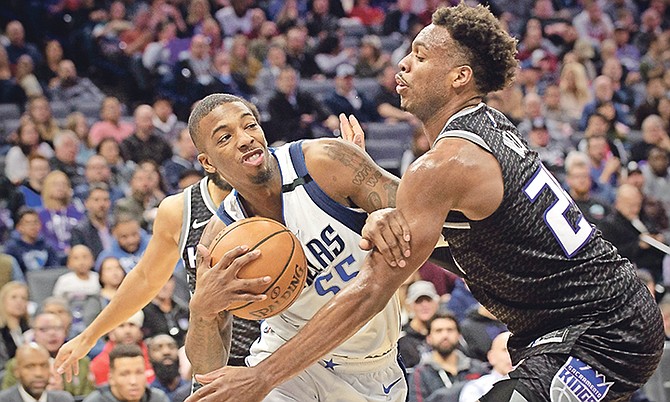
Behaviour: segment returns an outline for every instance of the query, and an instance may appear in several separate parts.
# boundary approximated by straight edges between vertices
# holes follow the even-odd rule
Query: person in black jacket
[[[339,124],[337,119],[323,104],[310,94],[298,90],[298,80],[297,73],[292,67],[285,67],[280,73],[277,79],[275,92],[267,104],[270,117],[269,126],[266,131],[268,144],[280,141],[288,142],[306,138],[313,138],[315,129],[326,127],[333,131]]]
[[[85,201],[85,205],[87,213],[86,219],[81,221],[72,231],[71,246],[80,244],[85,245],[90,249],[95,259],[104,248],[110,248],[112,241],[108,217],[111,206],[110,195],[108,187],[102,182],[91,185]]]

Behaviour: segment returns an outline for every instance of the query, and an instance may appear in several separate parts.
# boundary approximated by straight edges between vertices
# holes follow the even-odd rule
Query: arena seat
[[[377,139],[370,139],[366,138],[366,151],[378,165],[393,174],[400,177],[400,169],[402,157],[405,151],[408,147],[408,144],[393,140]]]
[[[377,140],[384,140],[395,141],[407,146],[410,144],[413,132],[412,126],[406,123],[396,123],[392,124],[386,123],[368,123],[363,126],[366,135],[366,139]]]
[[[658,368],[643,388],[643,390],[648,398],[653,401],[670,401],[670,342],[666,341],[665,344],[663,354]]]
[[[376,78],[354,78],[354,86],[358,92],[364,94],[369,100],[374,101],[376,97],[381,91],[381,87]]]
[[[299,90],[309,93],[316,98],[321,101],[335,88],[333,79],[328,79],[326,80],[301,80],[299,83]]]
[[[30,300],[34,301],[37,305],[41,305],[42,301],[53,294],[53,289],[58,278],[69,271],[69,269],[65,267],[61,267],[57,268],[51,268],[35,271],[28,271],[26,274],[26,280],[29,288]]]

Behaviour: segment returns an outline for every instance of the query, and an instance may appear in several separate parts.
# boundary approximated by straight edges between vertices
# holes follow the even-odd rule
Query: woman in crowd
[[[119,262],[118,258],[114,257],[106,257],[101,263],[99,271],[99,279],[101,287],[100,296],[102,307],[106,306],[111,300],[124,278],[126,274]]]
[[[5,175],[15,184],[19,184],[25,180],[28,176],[29,166],[29,158],[34,155],[40,155],[48,159],[53,156],[53,149],[45,142],[41,142],[39,134],[35,125],[29,118],[23,118],[17,132],[17,144],[10,149],[7,154],[5,160]]]
[[[0,370],[4,369],[6,362],[14,356],[18,347],[23,344],[24,340],[23,333],[29,329],[27,308],[28,304],[28,288],[24,283],[13,281],[4,285],[0,290]]]
[[[53,147],[53,140],[60,129],[56,120],[53,116],[51,107],[47,98],[43,96],[39,96],[30,100],[28,104],[28,108],[27,112],[29,117],[35,125],[42,141],[45,141]]]
[[[588,80],[584,66],[577,62],[569,62],[564,65],[560,75],[559,86],[561,93],[561,106],[566,112],[571,121],[575,123],[580,120],[584,106],[592,100],[593,96],[589,86]]]
[[[88,122],[83,113],[79,112],[73,112],[68,115],[65,122],[65,128],[72,131],[76,134],[80,141],[79,151],[76,158],[77,163],[85,165],[89,158],[96,153],[94,148],[91,143],[89,135],[90,129]]]

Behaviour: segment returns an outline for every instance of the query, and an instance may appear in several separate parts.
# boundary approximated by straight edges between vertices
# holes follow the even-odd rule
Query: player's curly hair
[[[226,103],[239,102],[244,104],[252,113],[255,119],[260,123],[260,114],[256,106],[245,99],[231,94],[221,93],[216,93],[209,95],[200,101],[199,101],[190,114],[188,121],[188,128],[192,139],[198,150],[202,151],[199,139],[200,135],[199,130],[200,121],[217,107]]]
[[[517,51],[517,41],[506,32],[487,7],[480,5],[471,8],[462,2],[458,6],[438,9],[432,14],[432,23],[437,26],[445,27],[456,42],[457,46],[473,71],[477,88],[484,94],[502,89],[513,80],[518,61],[516,57]]]

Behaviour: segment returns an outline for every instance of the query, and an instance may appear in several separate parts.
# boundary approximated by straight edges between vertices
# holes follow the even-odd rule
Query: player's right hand
[[[239,246],[227,252],[214,266],[210,266],[211,262],[211,256],[209,251],[204,245],[200,244],[196,248],[200,257],[197,268],[197,288],[193,295],[189,306],[192,313],[214,319],[219,313],[228,309],[231,304],[242,302],[246,303],[264,300],[267,296],[263,292],[271,280],[269,276],[250,279],[241,279],[237,277],[239,270],[248,263],[260,257],[260,250],[248,251],[248,246]]]
[[[62,345],[58,352],[54,362],[54,366],[58,374],[65,374],[65,378],[67,382],[71,382],[73,375],[79,375],[79,360],[86,356],[95,344],[95,343],[86,342],[83,333]]]
[[[365,250],[369,250],[376,249],[390,266],[395,267],[403,267],[406,265],[405,258],[411,256],[410,247],[410,233],[409,226],[404,217],[396,208],[387,208],[378,210],[370,214],[362,231],[362,239],[360,243],[360,247]]]

